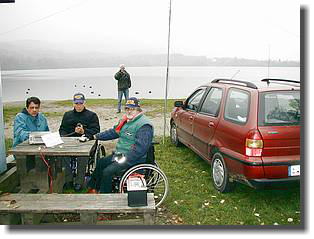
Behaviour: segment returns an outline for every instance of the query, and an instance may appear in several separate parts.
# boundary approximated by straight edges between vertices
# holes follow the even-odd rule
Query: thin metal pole
[[[167,66],[166,77],[165,92],[164,109],[164,124],[163,141],[163,145],[165,142],[166,127],[166,123],[167,105],[168,89],[168,85],[169,67],[169,59],[170,41],[170,34],[171,16],[171,6],[172,0],[170,0],[169,7],[169,19],[168,36],[168,43],[167,60]]]
[[[270,69],[270,45],[268,45],[268,77],[266,78],[269,78],[270,74],[269,75]]]

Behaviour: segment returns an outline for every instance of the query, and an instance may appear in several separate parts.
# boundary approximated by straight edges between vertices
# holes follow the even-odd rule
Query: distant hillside
[[[126,64],[128,66],[166,66],[167,56],[166,54],[143,54],[123,56],[108,54],[101,52],[70,51],[64,47],[62,48],[50,44],[34,41],[24,41],[22,42],[13,42],[15,43],[0,42],[0,62],[2,70],[44,69],[59,68],[74,68],[97,67],[108,67],[117,66],[122,63]],[[170,64],[173,66],[268,66],[268,61],[263,61],[251,59],[233,58],[209,58],[205,56],[188,56],[181,54],[174,54],[170,56]],[[300,62],[294,61],[275,61],[271,60],[270,66],[274,67],[278,66],[283,67],[298,67]]]

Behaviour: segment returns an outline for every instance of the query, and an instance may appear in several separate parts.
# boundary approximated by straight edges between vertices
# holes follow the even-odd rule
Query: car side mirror
[[[174,104],[175,107],[182,107],[183,109],[184,103],[183,105],[183,101],[175,101]]]

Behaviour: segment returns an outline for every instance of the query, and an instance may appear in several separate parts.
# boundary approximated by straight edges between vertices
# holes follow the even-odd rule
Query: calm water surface
[[[62,69],[33,70],[3,71],[2,74],[3,101],[23,101],[30,96],[36,96],[43,100],[53,100],[70,99],[74,93],[79,92],[85,93],[87,98],[117,98],[117,84],[113,76],[119,68],[104,67],[106,68],[84,68]],[[300,80],[300,67],[275,67],[271,68],[263,67],[170,67],[169,72],[168,98],[184,98],[188,96],[193,89],[216,78],[230,78],[235,75],[234,79],[247,80],[260,85],[259,81],[264,78],[270,77],[271,78],[280,78],[296,80]],[[131,74],[132,86],[130,90],[130,95],[142,98],[151,98],[160,99],[165,97],[165,89],[166,67],[127,67],[126,70]]]

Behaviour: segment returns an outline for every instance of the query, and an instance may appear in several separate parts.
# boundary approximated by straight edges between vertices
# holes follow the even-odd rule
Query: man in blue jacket
[[[24,108],[21,112],[17,114],[14,120],[13,133],[14,133],[13,140],[13,147],[28,139],[29,137],[30,132],[37,131],[49,131],[47,120],[43,114],[39,112],[40,108],[40,102],[39,98],[35,97],[31,97],[26,100],[26,108]]]
[[[19,113],[15,116],[13,128],[13,148],[24,141],[29,139],[30,132],[39,131],[49,131],[47,120],[43,114],[39,112],[41,103],[38,97],[31,97],[26,100],[26,107]],[[27,160],[26,165],[27,169],[29,170],[35,167],[35,156],[27,156]],[[44,167],[46,166],[42,165]]]
[[[91,139],[108,140],[119,138],[118,142],[117,142],[115,155],[111,155],[98,161],[95,169],[88,184],[89,189],[88,193],[94,193],[98,192],[103,193],[110,193],[112,190],[112,180],[113,176],[124,170],[137,164],[146,162],[147,153],[152,143],[153,137],[153,126],[149,120],[142,112],[137,98],[132,97],[127,100],[125,107],[126,113],[117,125],[110,129],[92,136]],[[122,161],[118,161],[116,156],[123,154]]]

